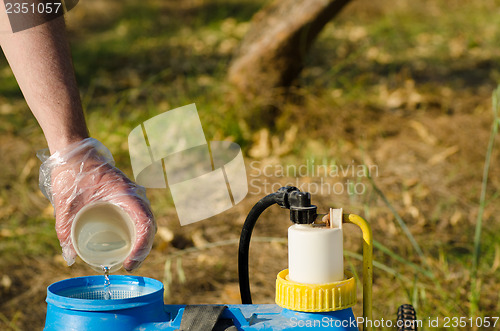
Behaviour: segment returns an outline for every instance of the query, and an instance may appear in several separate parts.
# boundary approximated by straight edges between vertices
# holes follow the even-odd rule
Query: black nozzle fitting
[[[316,220],[317,214],[317,206],[311,204],[311,194],[308,192],[301,192],[297,190],[290,193],[288,197],[288,201],[290,205],[290,219],[293,223],[300,224],[312,224]]]
[[[300,192],[298,188],[291,186],[287,186],[285,187],[281,187],[276,193],[275,201],[280,207],[286,209],[290,209],[290,203],[289,199],[290,195],[294,192]]]
[[[274,200],[281,208],[290,209],[290,219],[293,223],[300,224],[312,224],[315,220],[317,216],[317,207],[311,204],[311,194],[308,192],[301,192],[297,187],[289,186],[281,187],[275,194]]]

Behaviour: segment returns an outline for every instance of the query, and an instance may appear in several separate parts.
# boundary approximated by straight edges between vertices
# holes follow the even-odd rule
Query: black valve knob
[[[300,224],[312,224],[316,220],[317,214],[317,206],[311,204],[311,196],[309,192],[292,191],[294,192],[291,192],[288,200],[290,205],[290,219],[293,223]]]

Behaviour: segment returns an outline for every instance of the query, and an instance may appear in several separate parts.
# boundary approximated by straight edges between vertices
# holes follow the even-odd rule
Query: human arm
[[[76,254],[70,239],[70,229],[75,215],[83,206],[96,201],[106,201],[119,205],[131,216],[135,223],[137,231],[133,250],[124,263],[124,269],[131,270],[136,269],[148,254],[151,248],[156,228],[154,218],[144,193],[144,189],[131,181],[116,167],[110,153],[103,145],[89,137],[71,60],[63,18],[59,17],[43,24],[15,33],[0,33],[0,44],[29,106],[43,130],[48,144],[51,156],[47,156],[41,170],[42,177],[41,188],[54,205],[56,220],[56,232],[63,250],[63,256],[70,266],[74,261]],[[8,20],[5,15],[0,20],[0,24],[5,24]]]
[[[61,149],[72,143],[89,137],[74,73],[69,47],[66,36],[64,18],[61,16],[50,21],[32,28],[14,33],[0,33],[0,44],[26,100],[29,107],[43,130],[51,153]],[[1,19],[4,26],[8,20],[4,15]]]

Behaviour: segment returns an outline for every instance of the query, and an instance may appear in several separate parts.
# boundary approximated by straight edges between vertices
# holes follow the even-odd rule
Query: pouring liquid
[[[114,271],[113,266],[115,266],[120,259],[127,255],[130,250],[131,244],[130,240],[120,231],[98,230],[94,232],[89,231],[87,240],[82,242],[80,247],[80,251],[84,252],[85,256],[89,259],[97,262],[100,268],[108,267],[109,271]]]
[[[97,202],[83,207],[78,213],[72,226],[71,233],[71,239],[77,253],[81,257],[83,261],[89,264],[92,268],[100,273],[104,272],[103,268],[107,266],[108,272],[113,272],[119,269],[126,257],[130,254],[135,237],[135,226],[129,215],[118,206],[108,203]]]
[[[100,252],[107,252],[121,249],[128,245],[125,239],[117,234],[110,231],[104,231],[96,234],[90,238],[86,245],[87,250],[96,254]],[[124,248],[128,250],[128,247]]]
[[[106,300],[110,300],[111,298],[111,287],[109,276],[109,267],[105,266],[103,266],[104,278],[105,276],[104,285],[104,299]]]

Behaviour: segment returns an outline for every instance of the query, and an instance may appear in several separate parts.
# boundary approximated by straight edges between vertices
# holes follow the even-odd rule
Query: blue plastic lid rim
[[[81,311],[107,311],[127,309],[159,303],[160,301],[163,306],[163,284],[157,280],[145,277],[121,275],[110,275],[111,286],[116,285],[134,285],[148,288],[151,293],[146,294],[131,298],[106,300],[97,300],[72,298],[59,294],[72,288],[81,288],[98,285],[103,285],[104,281],[104,276],[90,276],[73,278],[54,283],[47,288],[47,295],[46,302],[57,307],[70,310]]]

